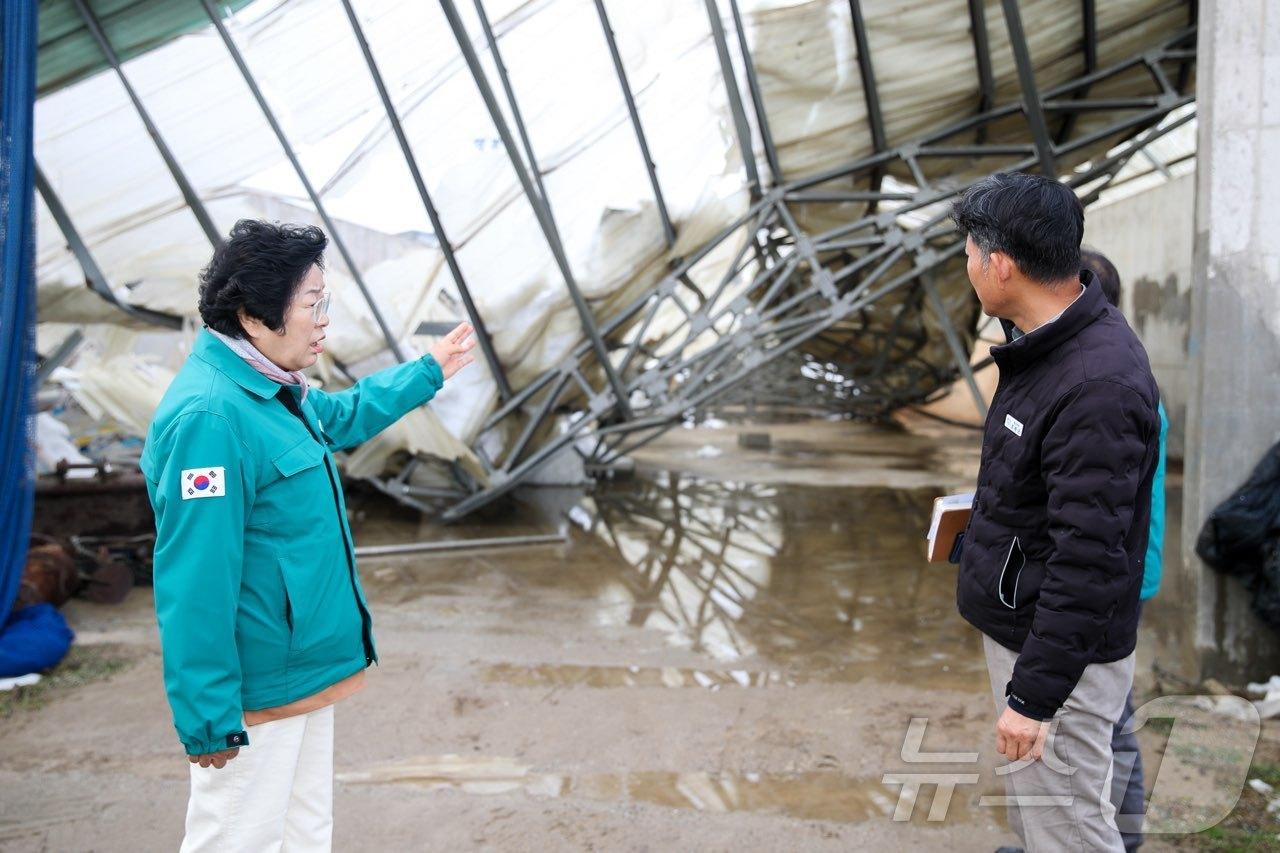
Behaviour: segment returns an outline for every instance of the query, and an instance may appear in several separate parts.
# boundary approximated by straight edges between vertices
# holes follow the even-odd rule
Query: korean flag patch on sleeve
[[[180,475],[182,495],[182,500],[222,497],[226,494],[224,467],[211,467],[182,470]]]

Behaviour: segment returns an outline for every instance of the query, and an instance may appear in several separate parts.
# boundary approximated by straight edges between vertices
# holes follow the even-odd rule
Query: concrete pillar
[[[1246,478],[1267,449],[1280,439],[1280,4],[1267,0],[1201,0],[1196,92],[1199,116],[1196,215],[1190,342],[1191,377],[1187,424],[1181,589],[1189,606],[1193,658],[1202,675],[1234,680],[1265,677],[1280,670],[1280,632],[1262,625],[1251,613],[1249,597],[1238,580],[1221,577],[1204,566],[1194,554],[1194,542],[1207,514]]]

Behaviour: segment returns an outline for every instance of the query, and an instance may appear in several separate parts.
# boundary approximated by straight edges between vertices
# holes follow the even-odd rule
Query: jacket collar
[[[282,386],[272,381],[252,368],[238,355],[206,329],[201,329],[197,336],[193,349],[192,354],[224,374],[247,391],[263,399],[275,397]]]
[[[1105,313],[1108,306],[1100,284],[1092,272],[1082,269],[1080,279],[1085,288],[1083,293],[1054,321],[1015,340],[1012,336],[1013,324],[1004,318],[1000,321],[1006,335],[1007,343],[991,348],[991,355],[1002,371],[1009,369],[1016,371],[1040,359],[1076,335],[1083,329]]]

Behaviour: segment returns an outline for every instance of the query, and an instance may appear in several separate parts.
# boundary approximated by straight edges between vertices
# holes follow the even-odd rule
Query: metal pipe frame
[[[121,62],[100,22],[85,0],[73,0],[75,7],[116,75],[179,189],[182,196],[212,246],[217,246],[222,238],[207,210],[165,141],[123,70]]]
[[[341,0],[355,37],[360,47],[391,127],[396,138],[445,260],[462,300],[483,356],[498,389],[499,399],[503,402],[510,400],[514,394],[485,324],[476,306],[438,213],[427,188],[417,161],[377,64],[350,0]]]
[[[639,400],[631,416],[615,419],[590,381],[593,347],[584,340],[560,366],[547,372],[486,422],[481,433],[502,429],[517,412],[522,419],[518,445],[508,444],[503,463],[488,486],[447,508],[441,518],[454,520],[514,489],[544,461],[570,445],[594,445],[587,462],[592,471],[653,440],[688,414],[708,405],[734,405],[736,390],[759,385],[769,363],[792,363],[808,347],[849,323],[866,323],[893,294],[922,293],[937,318],[952,363],[919,398],[887,396],[867,367],[876,362],[851,350],[850,361],[823,366],[820,378],[807,383],[792,376],[795,399],[823,408],[881,413],[931,397],[937,389],[959,377],[975,392],[967,340],[946,308],[935,277],[963,254],[963,244],[942,207],[913,229],[899,224],[902,214],[939,205],[961,194],[966,187],[933,182],[914,193],[857,193],[858,198],[893,206],[822,234],[808,235],[788,207],[849,202],[850,192],[826,188],[826,183],[869,178],[872,172],[944,157],[996,160],[1002,169],[1026,169],[1042,164],[1043,147],[1032,145],[951,145],[948,139],[993,125],[1024,109],[1016,102],[956,123],[914,143],[875,153],[849,164],[777,187],[603,326],[604,334],[625,339],[628,352],[622,366],[625,391]],[[1055,110],[1069,115],[1072,109],[1109,118],[1107,126],[1048,150],[1051,170],[1074,170],[1069,183],[1090,197],[1089,183],[1111,177],[1145,145],[1187,120],[1157,124],[1172,110],[1192,100],[1165,77],[1153,105],[1135,114],[1134,98],[1076,102],[1065,97],[1082,87],[1130,73],[1143,59],[1117,63],[1035,95],[1037,104],[1053,100]],[[727,272],[704,286],[698,269],[713,248],[738,233],[743,241]],[[874,352],[882,354],[903,334],[900,309],[880,332],[863,331],[864,341],[886,335]],[[1182,55],[1194,31],[1184,31],[1148,56],[1153,64]],[[654,336],[652,323],[665,305],[677,310],[681,324]],[[1089,162],[1086,153],[1116,136],[1119,147]],[[551,419],[559,412],[573,413],[554,430]],[[748,258],[751,245],[762,245],[768,250]],[[924,361],[912,369],[933,371]],[[706,299],[684,300],[688,292]]]
[[[995,106],[995,85],[985,11],[985,0],[968,0],[972,39],[974,44],[975,61],[979,82],[979,99],[977,113],[982,114],[988,112]],[[980,126],[976,135],[976,142],[981,143],[986,141],[986,126]]]
[[[921,276],[921,281],[931,306],[936,314],[956,364],[969,389],[979,413],[985,418],[988,411],[987,403],[978,385],[969,361],[969,350],[965,348],[937,289],[933,272]]]
[[[1179,92],[1187,90],[1190,79],[1190,74],[1194,64],[1194,48],[1188,57],[1180,59],[1176,87]],[[1195,27],[1199,18],[1199,0],[1190,0],[1187,4],[1188,10],[1187,26]]]
[[[857,60],[867,113],[869,128],[871,135],[873,151],[879,152],[887,149],[887,137],[870,49],[867,28],[862,13],[860,0],[848,0],[850,9]]]
[[[790,376],[785,393],[804,405],[872,415],[927,398],[959,376],[981,404],[963,338],[938,289],[937,275],[964,252],[944,205],[966,187],[930,178],[924,165],[943,159],[997,160],[1001,169],[1039,168],[1049,176],[1062,171],[1087,205],[1109,186],[1126,163],[1155,139],[1194,118],[1163,119],[1194,98],[1186,90],[1195,56],[1194,0],[1189,1],[1193,24],[1156,49],[1101,69],[1096,68],[1096,20],[1090,25],[1091,0],[1082,0],[1086,70],[1074,80],[1038,91],[1016,0],[1002,0],[1022,92],[1021,102],[996,107],[982,0],[969,2],[982,108],[977,114],[894,148],[888,148],[858,0],[850,2],[874,145],[882,148],[857,161],[784,183],[736,0],[730,0],[741,55],[774,186],[767,195],[762,191],[751,134],[716,0],[704,0],[752,198],[750,208],[618,314],[598,324],[571,274],[520,109],[481,1],[474,1],[524,145],[527,169],[452,0],[439,1],[579,314],[585,336],[564,361],[515,393],[507,386],[503,402],[480,431],[518,437],[500,444],[499,462],[477,449],[488,475],[485,485],[455,470],[461,490],[417,487],[408,480],[422,460],[412,460],[396,477],[373,480],[378,488],[425,513],[451,502],[442,519],[454,520],[518,487],[540,464],[567,447],[595,443],[586,460],[593,470],[655,439],[692,411],[767,398],[768,364],[801,364],[808,379]],[[200,0],[364,295],[393,353],[404,360],[347,249],[211,1]],[[478,333],[483,327],[350,0],[342,1],[397,140]],[[37,168],[36,184],[95,293],[139,319],[178,328],[181,319],[119,303],[50,185]],[[945,370],[913,356],[926,342],[922,332],[903,329],[909,301],[923,298],[934,312],[954,364]],[[819,234],[809,234],[789,207],[853,202],[868,202],[869,213]],[[594,0],[660,209],[665,211],[656,173],[603,2]],[[1089,100],[1088,88],[1142,68],[1158,92]],[[991,127],[1021,111],[1028,121],[1032,144],[984,144]],[[699,266],[717,246],[736,235],[743,241],[727,271],[704,284]],[[925,371],[931,384],[925,391],[903,392],[883,382],[890,369]],[[881,192],[876,178],[895,168],[909,170],[919,185],[914,192]],[[95,33],[149,129],[153,127],[98,27]],[[1104,127],[1074,137],[1075,122],[1086,113],[1105,117]],[[653,330],[665,307],[682,318],[676,326]],[[1046,112],[1063,118],[1057,142],[1048,139]],[[874,189],[848,191],[829,183],[869,180]],[[926,221],[907,227],[902,216],[930,208]],[[605,339],[626,351],[615,369]],[[885,309],[893,310],[885,327],[872,325]],[[956,143],[955,137],[973,132],[976,144]],[[1106,156],[1087,157],[1110,139]],[[1164,63],[1178,64],[1173,82]],[[885,299],[903,297],[896,310]],[[490,343],[485,357],[498,364]],[[905,364],[890,364],[893,351]]]
[[[37,369],[34,385],[37,389],[41,388],[54,370],[63,364],[68,360],[83,341],[83,334],[80,329],[73,329],[71,333],[45,358],[41,361]]]
[[[211,0],[200,0],[210,20],[217,31],[269,125],[274,133],[328,232],[329,237],[337,249],[362,295],[390,350],[400,363],[410,360],[389,328],[385,319],[344,241],[292,148],[287,137],[256,82],[242,55],[218,13]]]
[[[1018,0],[1001,0],[1016,65],[1023,98],[1022,104],[1038,154],[1040,170],[1046,177],[1055,178],[1057,174],[1054,146],[1049,134],[1039,92],[1036,86],[1033,65],[1022,22]]]
[[[542,172],[537,160],[520,107],[496,38],[482,0],[474,0],[475,9],[485,37],[488,48],[492,57],[527,160],[529,171],[546,208],[545,212],[551,224],[551,229],[558,243],[560,239],[549,196],[544,184]]]
[[[738,0],[729,0],[732,16],[734,21],[737,38],[754,110],[772,180],[772,184],[776,186],[784,182],[784,176],[771,129],[763,96],[753,58],[749,46],[739,7]]]
[[[419,554],[455,554],[461,552],[519,547],[528,547],[554,545],[563,545],[567,540],[563,534],[532,534],[526,535],[455,540],[413,542],[388,545],[362,546],[355,549],[355,556],[362,558],[390,557]]]
[[[182,329],[182,318],[144,308],[132,306],[122,302],[117,298],[93,256],[75,226],[65,207],[37,163],[34,172],[34,183],[64,237],[68,248],[76,259],[84,275],[87,286],[102,299],[128,315],[146,323],[172,329]]]
[[[1096,0],[1081,0],[1082,40],[1082,49],[1084,74],[1093,73],[1097,66],[1098,34],[1097,25]],[[1055,140],[1059,145],[1070,138],[1078,118],[1078,113],[1068,112],[1063,118]],[[1087,87],[1076,94],[1079,99],[1087,98]],[[1051,109],[1046,102],[1044,106],[1046,110]]]
[[[716,0],[704,0],[733,122],[752,200],[756,201],[762,196],[763,190],[755,159],[753,139],[742,102],[737,78],[727,44],[723,23]]]
[[[861,9],[861,0],[849,0],[852,28],[859,72],[867,113],[873,152],[882,152],[888,147],[887,136],[869,43],[868,31]],[[870,188],[877,192],[881,187],[885,173],[881,168],[870,173]],[[914,160],[909,157],[907,162],[920,187],[925,184]],[[869,203],[869,212],[877,211],[879,202],[874,200]]]
[[[467,66],[483,100],[551,251],[579,315],[580,322],[614,395],[612,404],[623,418],[630,418],[631,412],[623,384],[610,360],[607,347],[585,298],[578,287],[551,217],[550,208],[545,199],[536,192],[529,175],[519,157],[512,136],[455,5],[452,0],[440,0],[440,5],[446,17]]]
[[[663,195],[656,172],[656,166],[651,155],[632,91],[628,81],[623,61],[616,42],[616,36],[609,20],[603,0],[594,0],[603,33],[605,37],[616,74],[653,192],[655,201],[663,228],[665,244],[669,250],[674,246],[676,235]]]

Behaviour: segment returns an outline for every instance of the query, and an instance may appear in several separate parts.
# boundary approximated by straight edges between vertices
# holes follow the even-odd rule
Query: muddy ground
[[[375,616],[381,660],[364,691],[337,708],[335,848],[341,850],[784,850],[927,849],[987,851],[1015,842],[1000,811],[981,799],[1003,791],[993,772],[993,707],[978,636],[954,612],[954,567],[925,564],[922,538],[933,496],[971,483],[977,464],[977,435],[925,423],[901,430],[826,421],[781,425],[677,430],[638,455],[639,470],[593,491],[543,490],[502,517],[440,529],[376,497],[352,497],[358,544],[563,531],[565,541],[549,546],[363,560],[362,571]],[[169,721],[149,589],[136,589],[121,606],[73,602],[65,610],[79,637],[76,651],[47,684],[0,703],[0,849],[138,851],[176,849],[181,837],[188,771]],[[1162,669],[1175,670],[1181,616],[1175,589],[1151,607],[1141,641],[1139,693],[1173,690]],[[1216,837],[1155,837],[1149,847],[1271,845],[1280,831],[1251,790]],[[948,806],[927,784],[913,799],[894,773],[961,774]],[[1222,756],[1193,756],[1182,786],[1192,790],[1211,781]],[[1154,779],[1169,729],[1150,726],[1140,732]],[[747,451],[738,445],[740,432],[769,433],[769,447]],[[978,760],[916,759],[913,753],[979,753]],[[1171,511],[1176,514],[1177,478],[1171,479]]]

